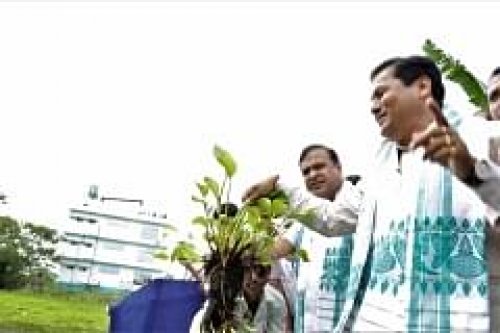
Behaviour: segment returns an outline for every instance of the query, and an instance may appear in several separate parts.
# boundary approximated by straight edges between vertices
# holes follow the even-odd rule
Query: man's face
[[[500,120],[500,75],[496,75],[498,76],[494,76],[489,80],[488,85],[489,112],[493,120]]]
[[[271,268],[260,265],[252,265],[244,268],[243,284],[243,288],[245,296],[250,300],[254,301],[259,299],[263,292],[265,286],[268,281],[269,274]]]
[[[303,175],[306,188],[316,196],[324,199],[333,200],[341,185],[342,181],[342,173],[340,167],[332,161],[328,153],[325,149],[318,148],[312,150],[308,153],[300,164],[300,168]]]
[[[412,133],[417,130],[415,127],[418,122],[419,108],[422,99],[419,96],[418,80],[406,87],[403,82],[393,76],[393,67],[388,67],[378,74],[372,81],[372,94],[371,98],[372,106],[371,111],[381,130],[381,135],[402,145],[406,145],[410,142]]]

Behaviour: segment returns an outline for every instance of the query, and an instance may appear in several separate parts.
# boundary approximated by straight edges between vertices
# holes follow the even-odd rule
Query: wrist
[[[465,177],[462,179],[465,184],[471,187],[476,187],[481,185],[484,181],[480,176],[479,178],[477,167],[482,162],[473,158],[472,163]]]

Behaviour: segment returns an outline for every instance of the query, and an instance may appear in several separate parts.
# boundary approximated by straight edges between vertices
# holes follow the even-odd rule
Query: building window
[[[138,256],[137,257],[137,261],[143,263],[149,263],[153,262],[153,257],[151,252],[147,250],[139,250]]]
[[[141,233],[141,238],[143,239],[152,240],[156,240],[158,236],[158,228],[153,226],[143,226]]]
[[[109,228],[118,229],[124,229],[128,227],[128,225],[124,223],[117,221],[111,221],[106,223]]]
[[[124,245],[119,243],[113,242],[103,242],[103,249],[114,251],[121,251],[124,249]]]
[[[92,243],[84,241],[85,240],[71,239],[66,239],[66,240],[71,246],[75,246],[82,245],[86,247],[90,248],[94,245]]]
[[[113,275],[117,275],[120,273],[120,269],[118,267],[114,266],[106,266],[102,265],[100,266],[99,267],[99,272],[105,274]]]
[[[137,285],[141,285],[146,283],[150,281],[152,278],[152,277],[151,273],[139,270],[135,270],[134,273],[133,284]]]

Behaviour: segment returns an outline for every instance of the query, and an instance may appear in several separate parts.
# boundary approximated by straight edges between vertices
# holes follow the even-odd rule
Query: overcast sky
[[[0,188],[10,196],[10,210],[20,217],[57,226],[64,224],[69,206],[82,200],[90,184],[97,184],[104,192],[149,200],[167,212],[170,222],[178,224],[199,212],[189,199],[196,189],[193,183],[205,175],[217,177],[221,174],[211,154],[212,145],[218,144],[229,150],[240,164],[234,184],[233,199],[237,200],[245,186],[274,172],[280,172],[288,182],[301,183],[296,160],[302,147],[310,143],[326,143],[339,151],[346,173],[362,173],[376,144],[378,131],[369,111],[369,71],[386,57],[419,53],[427,37],[462,61],[483,80],[499,62],[500,47],[497,42],[499,5],[494,3],[459,4],[450,2],[410,4],[359,2],[344,4],[338,2],[305,4],[293,2],[266,3],[162,3],[136,4],[128,2],[88,3],[42,3],[0,4],[0,89],[1,141]],[[459,93],[451,91],[451,102],[467,109]]]

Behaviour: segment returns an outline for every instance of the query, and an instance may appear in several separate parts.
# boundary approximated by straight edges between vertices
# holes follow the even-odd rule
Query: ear
[[[428,98],[432,98],[432,83],[431,79],[427,76],[423,75],[424,76],[419,77],[416,82],[418,90],[419,96],[422,100],[426,100]]]

